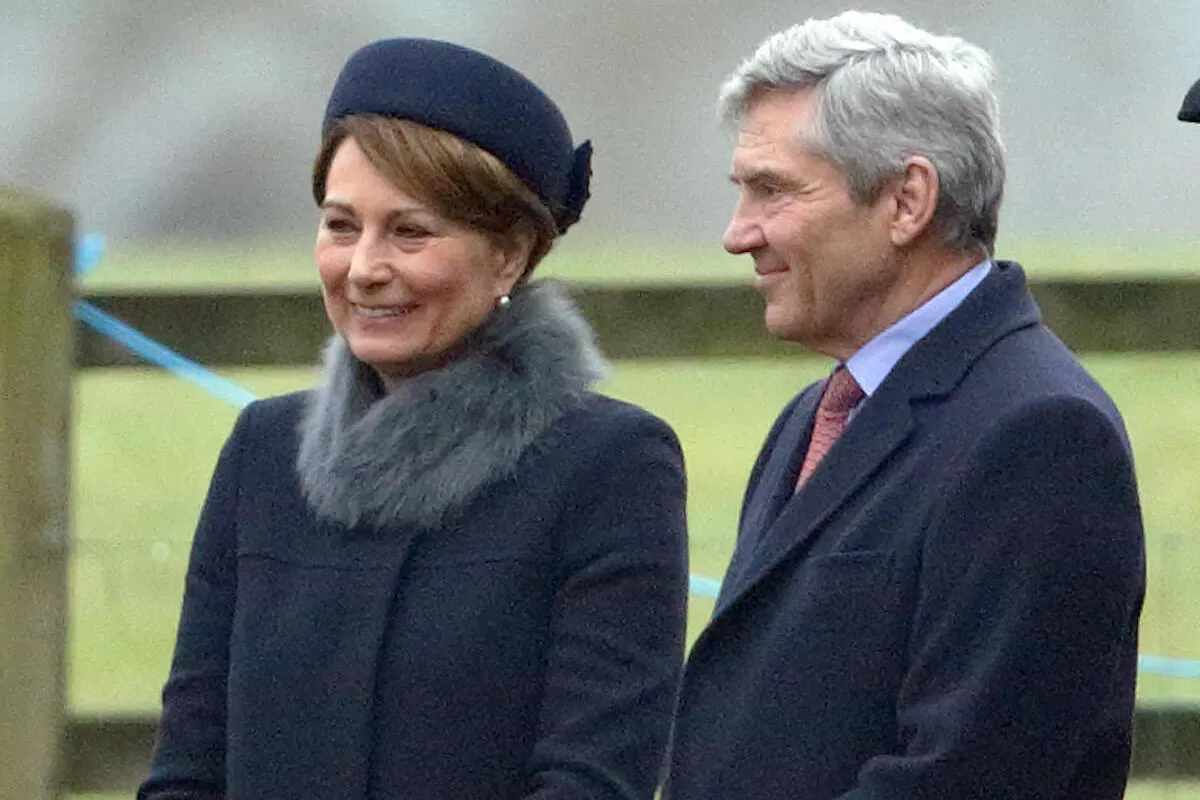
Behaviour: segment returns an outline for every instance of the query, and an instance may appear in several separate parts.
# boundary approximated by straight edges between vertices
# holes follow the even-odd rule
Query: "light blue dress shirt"
[[[905,353],[964,301],[969,294],[980,284],[991,270],[991,260],[984,260],[922,305],[865,344],[847,360],[846,367],[868,397],[874,393]]]

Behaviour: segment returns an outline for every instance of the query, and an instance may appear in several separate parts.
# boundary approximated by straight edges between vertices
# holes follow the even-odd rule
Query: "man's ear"
[[[922,156],[910,156],[905,163],[904,171],[894,179],[890,188],[895,203],[891,227],[892,244],[899,247],[909,245],[930,227],[940,194],[939,176],[932,162]]]

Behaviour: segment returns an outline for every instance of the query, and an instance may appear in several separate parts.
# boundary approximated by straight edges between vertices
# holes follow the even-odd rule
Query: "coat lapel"
[[[853,420],[800,491],[792,492],[803,454],[799,445],[805,440],[795,442],[791,453],[778,455],[790,464],[777,488],[777,493],[785,493],[782,511],[765,519],[755,535],[745,537],[739,551],[745,550],[737,575],[730,569],[715,614],[719,615],[793,553],[810,545],[827,519],[861,487],[908,437],[913,425],[910,404],[904,398],[887,397],[885,403],[875,403],[872,398],[863,403]],[[810,428],[816,400],[807,418]]]
[[[1027,291],[1023,271],[1015,263],[997,262],[991,275],[955,310],[905,355],[872,397],[863,403],[853,420],[799,493],[791,496],[802,458],[801,447],[807,441],[823,383],[816,386],[798,404],[787,428],[776,443],[771,461],[750,501],[758,507],[749,511],[714,612],[714,621],[797,551],[811,546],[827,520],[877,472],[913,432],[912,402],[949,393],[972,363],[997,341],[1013,331],[1040,323],[1040,313]]]
[[[796,403],[783,429],[777,437],[765,468],[747,503],[747,511],[739,532],[738,543],[726,572],[716,606],[718,610],[724,606],[731,588],[740,585],[743,574],[749,566],[755,548],[753,544],[760,540],[792,498],[801,464],[803,449],[810,437],[816,409],[826,382],[822,381],[809,387]]]

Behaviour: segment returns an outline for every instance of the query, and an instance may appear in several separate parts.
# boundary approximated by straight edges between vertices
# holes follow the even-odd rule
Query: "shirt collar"
[[[846,366],[867,396],[872,395],[899,361],[914,345],[963,302],[968,295],[981,283],[991,270],[991,260],[983,260],[932,298],[868,342],[847,360]]]

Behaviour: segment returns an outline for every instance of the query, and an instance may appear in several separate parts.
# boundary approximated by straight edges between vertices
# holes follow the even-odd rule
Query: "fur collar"
[[[363,523],[379,527],[408,524],[433,529],[460,510],[486,486],[512,474],[524,450],[569,409],[578,404],[590,385],[604,374],[605,366],[590,328],[558,285],[539,280],[516,288],[510,306],[494,311],[487,321],[468,336],[464,354],[448,364],[413,377],[386,395],[372,370],[353,356],[342,337],[334,336],[325,349],[322,385],[309,394],[301,425],[297,467],[304,496],[319,517],[351,527]]]

